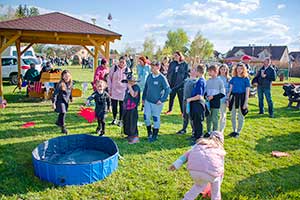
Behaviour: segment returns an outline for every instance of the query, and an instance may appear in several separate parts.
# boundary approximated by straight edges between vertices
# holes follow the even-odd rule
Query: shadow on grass
[[[270,153],[275,150],[278,151],[291,151],[299,149],[300,134],[300,130],[299,132],[296,132],[284,135],[276,136],[269,136],[262,138],[257,141],[258,144],[256,145],[255,150],[261,153]]]
[[[283,118],[287,118],[291,119],[292,118],[296,118],[298,117],[300,121],[300,115],[299,110],[293,108],[283,107],[275,108],[277,107],[274,108],[274,112],[275,118],[273,119]],[[269,118],[268,109],[269,108],[265,107],[265,114],[258,114],[259,110],[260,109],[251,109],[249,114],[245,117],[247,118],[251,118],[255,119],[260,118]]]
[[[34,140],[36,141],[25,142],[12,144],[0,145],[0,159],[2,162],[0,165],[0,172],[1,176],[0,181],[0,193],[6,196],[10,196],[16,194],[25,194],[28,192],[38,192],[54,186],[52,184],[44,182],[40,180],[34,176],[34,171],[32,163],[31,154],[32,150],[39,144],[43,141],[40,140]]]
[[[239,182],[238,183],[232,193],[227,193],[223,195],[223,199],[240,199],[241,196],[246,197],[250,199],[271,199],[283,193],[296,190],[299,190],[300,186],[300,181],[299,177],[300,171],[300,164],[283,168],[275,169],[256,174],[249,177]]]

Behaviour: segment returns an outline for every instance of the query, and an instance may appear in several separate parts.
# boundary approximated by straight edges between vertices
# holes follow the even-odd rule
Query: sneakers
[[[270,114],[269,116],[270,118],[274,118],[274,114]]]
[[[228,135],[231,137],[239,138],[237,137],[239,137],[239,133],[235,132],[233,132]]]
[[[65,126],[62,126],[61,133],[63,133],[67,135],[68,133],[68,131]]]
[[[165,112],[165,115],[169,115],[172,114],[172,111],[169,111]]]
[[[123,127],[123,123],[120,119],[119,122],[116,124],[120,127]]]
[[[98,127],[96,129],[96,134],[100,134],[101,129],[102,128]]]
[[[209,138],[210,136],[210,132],[206,132],[208,133],[205,133],[203,137],[205,138]]]
[[[175,134],[182,135],[186,133],[186,130],[183,130],[183,129],[179,131]]]
[[[128,144],[132,144],[139,143],[139,138],[136,136],[128,140]]]
[[[99,136],[103,136],[105,133],[105,131],[103,130],[101,130]]]
[[[113,121],[109,124],[112,125],[117,125],[117,123],[118,125],[117,120],[113,119]]]

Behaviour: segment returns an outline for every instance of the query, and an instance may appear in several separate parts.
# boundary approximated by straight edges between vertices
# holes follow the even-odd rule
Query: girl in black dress
[[[64,70],[61,75],[61,79],[59,83],[57,85],[53,95],[52,102],[52,106],[55,111],[55,112],[59,113],[57,121],[54,123],[58,126],[61,127],[61,132],[67,134],[68,132],[65,125],[65,117],[68,110],[69,101],[73,102],[72,101],[72,77],[69,71],[68,70]]]

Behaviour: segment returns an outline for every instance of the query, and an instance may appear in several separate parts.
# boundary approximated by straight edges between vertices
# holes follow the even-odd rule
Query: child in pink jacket
[[[216,131],[211,133],[208,138],[200,138],[197,142],[193,147],[173,163],[169,168],[169,170],[173,171],[179,168],[187,161],[187,167],[189,171],[191,176],[195,182],[192,188],[184,195],[184,200],[188,200],[195,199],[206,187],[209,182],[211,185],[211,200],[221,200],[221,185],[223,177],[224,171],[224,158],[226,153],[223,147],[224,139],[224,135],[220,132]]]

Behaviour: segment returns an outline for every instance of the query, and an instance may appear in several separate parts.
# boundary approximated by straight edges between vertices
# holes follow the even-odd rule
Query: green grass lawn
[[[42,181],[34,176],[31,155],[32,150],[39,144],[44,141],[61,135],[59,128],[53,125],[58,115],[52,111],[50,101],[43,101],[25,98],[25,89],[20,93],[12,93],[14,87],[5,82],[4,89],[4,94],[8,102],[8,107],[0,111],[0,199],[150,199],[181,199],[185,193],[189,190],[193,183],[186,169],[186,165],[179,170],[174,172],[167,171],[168,166],[190,147],[189,142],[186,138],[190,137],[191,128],[186,135],[180,136],[175,134],[181,127],[182,122],[179,112],[178,104],[176,99],[175,109],[172,115],[162,115],[161,119],[162,123],[158,141],[154,143],[148,143],[146,139],[146,128],[142,126],[139,127],[141,142],[130,146],[120,133],[120,128],[115,126],[107,126],[106,135],[112,138],[117,144],[123,159],[119,160],[119,166],[117,170],[104,180],[92,184],[80,186],[57,187],[52,184]],[[270,119],[267,114],[258,116],[257,98],[251,98],[249,102],[250,111],[246,118],[244,127],[239,139],[225,137],[225,148],[227,152],[225,163],[225,175],[222,186],[222,193],[223,199],[263,199],[285,200],[290,199],[300,199],[300,110],[287,109],[287,98],[282,95],[284,90],[279,86],[272,89],[275,112],[275,119]],[[66,119],[67,127],[72,134],[91,133],[96,130],[96,123],[90,124],[76,115],[87,96],[92,92],[91,87],[84,98],[76,98],[71,105]],[[82,69],[78,67],[67,67],[72,71],[73,79],[77,81],[75,87],[81,88],[81,82],[89,82],[93,79],[91,69]],[[274,150],[288,152],[291,157],[275,158],[269,154]],[[37,122],[34,128],[22,129],[21,125],[29,121]],[[228,135],[231,131],[230,115],[228,114],[225,135]],[[138,120],[142,122],[142,113],[140,111]],[[106,121],[111,122],[111,113]],[[300,79],[291,79],[295,82],[300,82]],[[163,110],[166,111],[167,107],[166,103]]]

